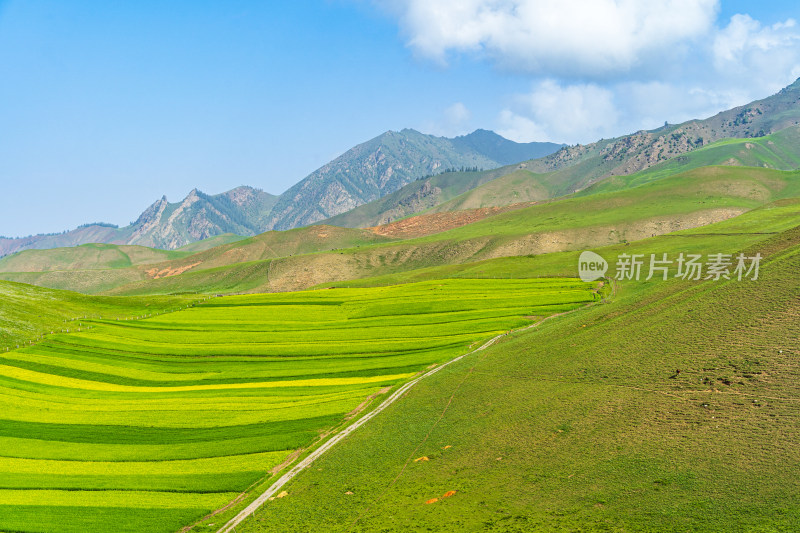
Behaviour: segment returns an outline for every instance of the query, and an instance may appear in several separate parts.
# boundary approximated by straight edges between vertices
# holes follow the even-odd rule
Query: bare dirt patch
[[[163,269],[153,268],[145,271],[147,275],[153,279],[157,279],[167,277],[175,276],[183,273],[202,263],[200,262],[194,263],[177,267],[170,267]]]
[[[407,238],[420,237],[460,227],[477,221],[490,216],[534,205],[538,202],[524,202],[498,207],[488,207],[449,212],[435,213],[420,215],[367,229],[372,231],[378,235],[396,238]]]

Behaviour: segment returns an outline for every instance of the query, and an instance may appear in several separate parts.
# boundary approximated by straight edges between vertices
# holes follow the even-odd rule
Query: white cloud
[[[800,30],[793,18],[767,27],[747,15],[738,14],[732,17],[728,26],[722,29],[716,34],[713,44],[713,63],[717,74],[723,76],[728,83],[736,81],[759,91],[772,92],[786,85],[800,76]]]
[[[463,103],[457,102],[445,109],[444,114],[445,119],[448,125],[454,127],[463,127],[465,123],[467,123],[471,117],[471,113]]]
[[[710,116],[720,111],[768,96],[800,77],[800,26],[792,19],[766,26],[746,14],[738,14],[725,21],[716,21],[721,0],[372,0],[389,8],[397,19],[409,46],[417,55],[443,65],[460,55],[529,76],[532,90],[522,95],[497,95],[505,101],[494,125],[502,135],[520,141],[548,140],[570,143],[583,143],[671,123]],[[441,125],[440,131],[458,129]],[[454,122],[444,118],[441,124]]]
[[[719,0],[665,0],[654,2],[643,0],[563,0],[547,2],[534,0],[379,0],[380,4],[387,5],[399,19],[408,40],[408,45],[419,55],[446,65],[448,53],[470,52],[485,55],[503,67],[550,76],[600,76],[627,71],[642,65],[644,59],[656,54],[673,54],[676,46],[706,35],[713,25]]]
[[[553,137],[546,131],[542,125],[538,124],[532,119],[520,114],[517,114],[508,109],[501,110],[498,123],[497,133],[506,138],[518,142],[537,142],[554,141]]]
[[[496,126],[499,133],[507,138],[520,142],[543,141],[574,143],[585,143],[661,126],[666,121],[674,124],[695,118],[704,118],[753,99],[747,91],[731,90],[722,86],[708,89],[693,85],[689,82],[622,82],[604,85],[590,84],[561,85],[551,79],[534,85],[529,93],[514,97],[514,105],[504,109],[497,115]]]
[[[677,123],[696,118],[705,118],[718,112],[770,95],[800,77],[800,27],[791,19],[767,27],[747,15],[734,15],[727,25],[709,32],[708,38],[684,62],[660,65],[661,72],[654,71],[641,79],[611,78],[600,84],[559,84],[553,81],[538,83],[530,93],[516,98],[516,105],[499,113],[497,120],[498,129],[514,140],[550,140],[569,143],[590,141],[657,127],[666,121]]]
[[[444,109],[440,118],[436,120],[429,120],[421,129],[432,134],[450,137],[463,134],[468,132],[472,113],[462,102],[457,102]]]
[[[506,109],[501,112],[499,119],[499,134],[518,141],[590,142],[612,133],[618,127],[619,115],[612,91],[594,84],[587,84],[563,86],[552,80],[545,80],[535,86],[531,93],[517,97],[514,111]]]

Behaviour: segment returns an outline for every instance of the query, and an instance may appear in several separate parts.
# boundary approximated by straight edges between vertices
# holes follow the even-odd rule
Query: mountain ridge
[[[105,243],[139,245],[167,249],[176,249],[194,242],[226,233],[251,236],[273,229],[286,230],[320,221],[392,192],[420,177],[449,169],[466,167],[494,168],[502,166],[501,162],[482,154],[486,152],[503,161],[524,153],[528,158],[552,152],[562,146],[554,143],[516,143],[487,130],[480,130],[452,139],[424,134],[411,129],[389,131],[356,146],[314,172],[280,195],[273,195],[249,186],[243,186],[215,195],[208,195],[195,188],[180,202],[170,203],[165,195],[147,207],[133,223],[123,228],[112,228],[104,224],[91,224],[63,233],[15,238],[0,237],[0,257],[27,249],[43,249],[94,243]]]
[[[705,119],[697,119],[583,145],[556,145],[552,143],[515,143],[485,129],[452,139],[423,134],[414,130],[389,131],[354,147],[308,176],[279,196],[244,186],[216,195],[207,195],[195,189],[180,203],[170,204],[164,196],[146,209],[133,225],[117,229],[106,225],[87,225],[63,234],[39,235],[15,239],[0,237],[0,257],[29,248],[49,248],[94,243],[135,244],[171,249],[224,233],[232,233],[248,236],[271,230],[283,230],[338,219],[343,214],[397,192],[420,178],[429,178],[445,170],[463,170],[504,167],[502,163],[526,153],[551,150],[551,154],[538,157],[537,153],[521,162],[519,167],[542,177],[539,185],[552,197],[579,192],[606,177],[629,175],[720,140],[728,138],[755,138],[800,125],[800,79],[775,94],[719,113]],[[383,223],[414,213],[414,207],[425,209],[440,204],[435,186],[430,191],[416,190],[401,196],[405,206],[385,205],[386,213],[371,213],[370,223]],[[475,187],[484,184],[484,180],[473,180]]]

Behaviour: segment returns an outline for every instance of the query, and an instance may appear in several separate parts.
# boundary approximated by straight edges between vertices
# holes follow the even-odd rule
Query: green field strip
[[[70,475],[125,476],[140,475],[225,474],[235,472],[265,471],[280,463],[287,454],[283,451],[219,457],[184,460],[127,462],[95,461],[67,461],[13,458],[0,457],[0,469],[4,474],[38,474],[58,472],[59,475]]]
[[[282,443],[272,451],[297,448],[297,442],[314,435],[317,428],[330,427],[336,424],[342,417],[327,416],[309,419],[291,420],[232,426],[221,426],[205,428],[188,427],[170,428],[139,426],[48,423],[28,422],[0,419],[0,436],[9,436],[64,442],[122,444],[197,443],[219,440],[227,440],[248,437],[260,437]]]
[[[171,509],[191,507],[195,508],[216,507],[221,506],[235,497],[237,493],[174,493],[139,491],[70,491],[48,490],[6,490],[0,490],[0,514],[4,506],[10,505],[17,506],[37,506],[41,507],[58,506],[85,507],[122,507],[136,509]]]
[[[56,470],[50,473],[36,474],[28,474],[4,473],[0,479],[0,489],[22,489],[26,490],[37,489],[96,491],[141,491],[171,493],[206,493],[237,492],[243,487],[249,486],[265,475],[266,470],[257,470],[228,473],[197,474],[191,473],[170,475],[166,474],[150,475],[135,474],[131,475],[81,475],[65,474]]]
[[[178,357],[256,356],[318,356],[368,352],[373,353],[388,353],[420,347],[420,339],[408,339],[389,335],[386,339],[377,338],[368,340],[360,340],[356,346],[350,347],[344,343],[327,346],[321,342],[275,343],[265,342],[239,345],[228,343],[197,345],[182,345],[150,342],[136,350],[136,342],[121,342],[117,344],[118,350],[128,349],[128,353],[149,354],[160,356],[166,355]],[[441,333],[426,338],[443,342],[460,336]],[[91,346],[102,346],[101,342],[94,341]],[[391,345],[387,344],[391,340]]]
[[[156,392],[176,392],[210,390],[251,389],[266,389],[276,387],[307,387],[345,385],[369,383],[391,383],[411,377],[412,373],[366,377],[324,378],[277,381],[266,381],[239,383],[168,386],[145,386],[123,385],[66,377],[28,370],[6,365],[0,365],[0,375],[19,380],[39,384],[51,385],[66,388],[101,391],[141,393]]]
[[[238,395],[234,396],[204,397],[193,398],[190,403],[183,397],[177,397],[152,399],[140,398],[122,400],[114,399],[107,402],[99,402],[94,398],[70,397],[55,397],[51,394],[3,389],[0,393],[0,399],[6,407],[26,407],[37,410],[75,409],[89,412],[124,411],[182,411],[191,412],[195,410],[240,410],[244,411],[257,410],[262,411],[282,409],[316,404],[322,402],[352,399],[364,396],[364,389],[355,389],[348,387],[333,392],[311,395],[283,395],[246,397]],[[368,390],[378,390],[373,384]]]
[[[234,350],[241,352],[246,344],[248,352],[256,350],[266,354],[296,352],[290,347],[295,346],[304,353],[321,354],[350,353],[364,349],[375,352],[372,348],[377,341],[392,345],[399,344],[401,350],[406,346],[423,345],[432,339],[456,337],[474,331],[478,333],[497,330],[497,319],[472,322],[475,328],[470,328],[468,324],[458,323],[454,325],[453,331],[440,331],[435,335],[431,335],[431,326],[411,326],[399,327],[397,332],[393,331],[391,336],[380,337],[380,328],[359,328],[354,331],[331,330],[328,344],[319,341],[319,333],[309,332],[293,334],[270,334],[270,340],[264,340],[264,334],[256,334],[242,335],[234,344],[233,339],[218,335],[210,335],[203,339],[193,339],[180,342],[178,338],[165,338],[157,342],[131,337],[119,338],[115,344],[125,346],[141,346],[140,350],[162,355],[167,354],[188,355],[198,357],[223,353]],[[97,337],[82,339],[88,348],[110,342],[111,337],[99,333]],[[392,351],[391,345],[378,351]]]
[[[216,385],[254,385],[285,382],[287,387],[300,378],[330,379],[371,378],[377,376],[383,376],[390,372],[394,375],[412,373],[416,371],[420,360],[416,359],[416,364],[389,364],[390,358],[395,354],[383,354],[383,363],[375,368],[363,368],[356,370],[342,370],[338,372],[331,371],[335,365],[329,365],[328,369],[320,369],[316,372],[306,372],[299,374],[297,370],[285,370],[282,375],[275,375],[271,372],[265,372],[266,375],[255,375],[247,377],[232,376],[201,380],[179,381],[182,387],[202,387]],[[154,381],[131,378],[125,376],[93,373],[68,367],[47,365],[35,362],[14,360],[5,362],[7,366],[49,375],[107,384],[166,389],[174,388],[175,381]],[[103,387],[95,390],[109,390]],[[487,333],[499,332],[499,329]],[[137,390],[133,392],[143,392],[143,390]],[[467,343],[457,343],[462,346]]]
[[[8,353],[5,358],[23,360],[38,360],[40,355],[47,354],[68,360],[82,361],[92,363],[99,361],[113,362],[112,368],[122,367],[153,372],[161,371],[167,374],[198,373],[207,373],[215,375],[232,372],[241,372],[242,368],[263,370],[276,367],[285,368],[289,365],[296,367],[312,365],[318,362],[322,364],[337,359],[344,361],[351,358],[381,357],[385,355],[399,355],[424,352],[458,344],[454,343],[435,348],[425,344],[402,350],[390,350],[381,355],[370,352],[338,353],[334,355],[300,355],[288,354],[273,356],[232,356],[172,357],[163,355],[126,354],[112,353],[105,349],[80,350],[73,345],[56,345],[43,343],[23,350]],[[277,370],[273,372],[276,376],[283,375],[283,370]],[[519,315],[507,318],[519,321]],[[543,310],[556,309],[553,305]],[[527,309],[518,312],[531,312]]]
[[[214,508],[213,506],[186,507],[174,509],[147,508],[134,512],[128,507],[97,507],[83,506],[79,508],[63,506],[46,506],[5,505],[0,507],[0,530],[29,533],[82,533],[109,530],[124,533],[136,533],[158,531],[176,531],[186,524],[193,521],[197,516],[202,516]]]
[[[184,391],[162,391],[163,388],[154,387],[154,392],[133,392],[103,391],[61,387],[0,376],[0,386],[17,391],[51,394],[58,397],[71,398],[94,398],[100,401],[108,401],[114,399],[131,400],[137,398],[149,400],[177,398],[185,399],[227,397],[233,393],[241,397],[261,397],[268,394],[277,396],[294,395],[298,397],[309,396],[338,392],[342,390],[342,385],[322,385],[311,387],[283,386],[283,383],[293,383],[289,381],[274,381],[275,386],[266,389],[262,388],[211,389],[195,389]],[[351,383],[346,386],[353,391],[359,389],[366,390],[376,387],[376,383],[366,381],[357,383]]]
[[[186,409],[171,410],[165,407],[160,410],[152,409],[131,410],[115,409],[113,403],[107,411],[90,411],[61,408],[57,410],[45,410],[34,412],[26,405],[19,407],[9,405],[3,412],[4,419],[25,422],[58,423],[66,419],[74,424],[131,426],[161,428],[181,428],[187,425],[187,413],[192,415],[192,428],[205,428],[229,425],[245,425],[263,423],[288,421],[305,418],[314,418],[337,415],[342,416],[357,406],[364,396],[352,394],[349,398],[339,399],[316,400],[312,402],[277,404],[266,404],[269,409],[255,407],[248,409],[243,406],[237,410],[233,405],[228,410],[211,406],[204,409],[199,407],[191,411]]]
[[[78,442],[54,441],[32,438],[4,437],[0,436],[0,443],[5,457],[43,459],[54,459],[62,461],[85,461],[88,456],[95,460],[124,462],[129,461],[157,461],[221,457],[248,453],[277,452],[286,453],[292,447],[284,447],[284,442],[273,442],[261,436],[237,438],[216,441],[158,444],[115,444],[92,442]]]

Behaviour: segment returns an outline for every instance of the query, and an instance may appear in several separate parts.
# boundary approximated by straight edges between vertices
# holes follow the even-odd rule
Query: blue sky
[[[13,236],[70,229],[84,222],[104,221],[125,225],[162,194],[177,202],[194,187],[215,194],[245,183],[278,194],[340,153],[387,130],[409,127],[439,135],[458,135],[483,127],[520,141],[585,142],[709,114],[768,95],[800,76],[800,8],[793,2],[755,2],[706,0],[566,0],[556,3],[533,0],[308,0],[299,2],[209,1],[136,2],[0,0],[0,235]]]

